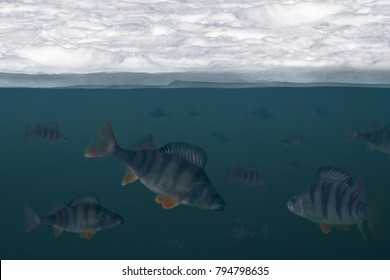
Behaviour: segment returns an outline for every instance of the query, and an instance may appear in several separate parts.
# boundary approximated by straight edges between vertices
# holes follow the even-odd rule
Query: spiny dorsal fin
[[[160,152],[177,156],[203,169],[205,165],[207,160],[207,156],[205,150],[197,146],[183,142],[174,142],[172,143],[168,143],[163,146],[159,149]]]
[[[84,204],[91,205],[98,205],[99,203],[99,199],[97,195],[93,193],[87,193],[78,196],[72,199],[68,204],[69,207],[73,207],[79,205],[86,205]]]
[[[141,138],[134,143],[128,147],[128,149],[135,150],[152,150],[156,149],[155,146],[154,139],[152,135],[148,135],[142,138]]]
[[[345,185],[350,186],[352,185],[352,178],[343,170],[337,167],[331,166],[325,166],[318,169],[315,179],[315,181],[316,181],[339,182]]]

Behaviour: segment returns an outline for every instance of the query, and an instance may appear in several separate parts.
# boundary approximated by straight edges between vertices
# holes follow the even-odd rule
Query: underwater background
[[[327,235],[323,234],[318,225],[290,213],[286,205],[291,197],[305,190],[313,180],[319,167],[326,165],[334,165],[347,171],[354,178],[362,176],[368,193],[380,188],[387,206],[390,195],[390,162],[386,154],[376,151],[367,154],[366,142],[357,139],[347,142],[343,141],[351,121],[362,131],[369,131],[376,122],[381,128],[390,122],[389,106],[390,96],[389,88],[351,87],[314,87],[198,88],[95,89],[34,89],[2,88],[0,92],[1,140],[2,153],[1,157],[0,218],[2,225],[0,233],[0,259],[390,259],[390,238],[388,232],[389,207],[386,208],[384,225],[387,230],[383,240],[377,241],[370,236],[366,226],[367,240],[363,239],[355,225],[348,231],[334,229]],[[204,148],[209,156],[205,170],[214,186],[226,201],[225,210],[216,212],[180,205],[167,211],[154,201],[154,195],[139,182],[124,186],[120,186],[125,169],[123,163],[111,158],[88,159],[84,157],[85,148],[96,135],[103,120],[110,120],[119,145],[126,147],[146,135],[152,134],[158,147],[170,142],[184,141]],[[42,225],[26,235],[23,231],[24,217],[24,204],[28,203],[41,215],[46,215],[58,200],[66,203],[76,196],[87,192],[93,192],[99,196],[102,205],[124,217],[125,223],[119,227],[99,232],[90,240],[81,239],[78,234],[66,232],[56,240],[50,225]],[[46,121],[55,122],[68,141],[62,143],[48,143],[24,137],[26,126]],[[245,186],[229,179],[227,170],[242,165],[252,165],[257,167],[267,184],[263,186]],[[308,141],[296,147],[287,145],[281,139],[297,132]],[[242,225],[238,233],[234,227],[238,222]]]

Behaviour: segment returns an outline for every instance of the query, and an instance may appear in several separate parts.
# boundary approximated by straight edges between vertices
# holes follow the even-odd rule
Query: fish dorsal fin
[[[343,170],[339,168],[332,166],[325,166],[318,169],[315,179],[315,181],[316,181],[339,182],[345,185],[350,186],[352,185],[352,178]]]
[[[126,168],[124,177],[121,184],[124,185],[126,185],[135,182],[138,178],[133,172],[131,168],[127,165]]]
[[[151,135],[147,135],[144,137],[139,139],[134,143],[128,147],[128,149],[135,150],[154,150],[156,149],[153,136],[150,134]]]
[[[71,207],[77,206],[80,205],[98,205],[99,203],[99,199],[97,195],[93,193],[88,193],[86,194],[80,195],[74,198],[69,202],[68,206]]]
[[[207,156],[205,150],[197,146],[183,142],[174,142],[172,143],[168,143],[163,146],[159,149],[160,152],[177,156],[203,169],[205,165],[207,160]]]
[[[39,125],[42,125],[48,128],[50,128],[56,130],[58,129],[58,125],[56,123],[52,122],[41,122],[43,123],[39,123]]]

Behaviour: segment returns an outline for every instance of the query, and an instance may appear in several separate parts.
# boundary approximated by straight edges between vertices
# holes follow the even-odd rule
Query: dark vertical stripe
[[[338,188],[337,187],[336,194],[336,209],[337,215],[340,221],[342,221],[342,216],[341,209],[343,200],[346,193],[349,188],[345,186],[343,186]]]
[[[321,208],[323,217],[326,218],[328,217],[328,208],[330,192],[333,185],[331,184],[326,184],[324,181],[321,186]]]
[[[70,207],[72,220],[73,222],[72,221],[71,225],[72,227],[72,224],[74,229],[78,229],[77,211],[77,207],[76,206],[71,208]]]
[[[165,175],[164,173],[169,164],[171,163],[172,159],[171,157],[163,155],[161,158],[162,160],[163,161],[159,163],[160,165],[155,175],[155,182],[156,184],[160,184],[161,178]]]
[[[175,189],[180,182],[179,183],[180,178],[183,173],[189,166],[189,162],[184,160],[180,160],[176,167],[176,169],[172,178],[172,188]]]
[[[145,165],[147,162],[150,163],[149,156],[150,158],[150,152],[148,151],[143,150],[138,152],[141,159],[137,167],[137,168],[140,172],[142,174],[144,173],[143,168],[144,170]]]
[[[143,177],[148,176],[148,175],[153,168],[156,162],[157,152],[150,152],[150,151],[146,153],[143,156],[145,160],[146,161],[142,164],[144,165],[143,167],[139,169],[140,175],[140,177]],[[141,161],[142,163],[142,160]]]
[[[319,183],[317,182],[316,182],[312,184],[309,189],[309,196],[312,208],[313,209],[314,209],[315,201],[315,194],[317,187]]]

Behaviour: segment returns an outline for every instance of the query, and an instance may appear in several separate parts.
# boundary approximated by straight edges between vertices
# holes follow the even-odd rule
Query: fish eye
[[[296,197],[294,196],[291,200],[291,202],[295,204],[296,202]]]

